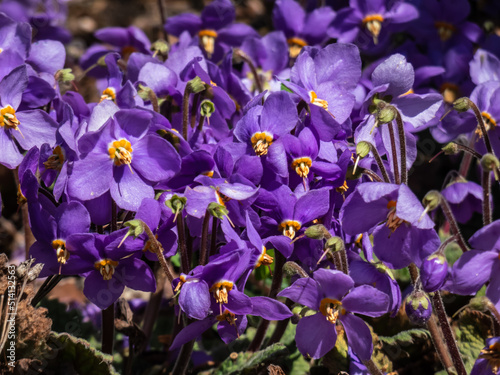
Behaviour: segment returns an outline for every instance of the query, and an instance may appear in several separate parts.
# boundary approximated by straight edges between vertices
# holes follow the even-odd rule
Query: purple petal
[[[16,110],[21,102],[23,92],[24,92],[27,86],[28,82],[27,70],[26,65],[22,65],[12,70],[9,74],[4,77],[0,83],[0,99],[3,107],[10,105]]]
[[[306,316],[299,321],[296,332],[296,341],[297,347],[302,354],[317,359],[321,358],[335,346],[337,335],[335,324],[330,323],[320,312],[311,316]]]
[[[70,234],[83,233],[88,233],[90,226],[90,216],[86,208],[79,202],[62,203],[57,209],[56,214],[56,218],[58,225],[58,233],[61,238],[66,239]]]
[[[275,300],[268,297],[252,297],[251,300],[252,300],[253,310],[250,315],[256,315],[261,317],[267,320],[282,320],[288,318],[292,316],[292,314],[287,306],[280,302]]]
[[[414,73],[413,66],[409,63],[407,63],[406,58],[400,54],[394,54],[377,67],[372,74],[372,79],[374,87],[389,83],[389,87],[385,92],[386,95],[398,96],[407,92],[412,88],[414,81]]]
[[[384,293],[368,285],[363,285],[353,289],[342,301],[342,305],[347,311],[361,314],[372,317],[378,317],[384,314],[388,311],[389,301],[389,297]]]
[[[498,262],[498,251],[483,251],[471,250],[462,254],[462,256],[457,260],[452,269],[453,291],[458,294],[466,295],[475,293],[491,278],[494,265]]]
[[[233,289],[229,292],[228,299],[228,303],[224,305],[231,311],[236,314],[241,315],[251,314],[253,310],[252,300],[247,295],[237,290]]]
[[[56,138],[56,132],[58,125],[46,112],[39,110],[31,110],[17,113],[15,113],[20,123],[19,127],[22,131],[22,135],[18,132],[14,132],[16,138],[22,148],[28,150],[34,146],[41,147],[43,143],[47,143],[52,147],[54,146]]]
[[[325,189],[323,190],[314,190],[310,191],[298,199],[295,205],[294,214],[294,219],[298,221],[303,225],[310,221],[318,218],[324,215],[328,211],[329,207],[329,191]]]
[[[360,318],[351,314],[340,315],[340,321],[342,322],[347,338],[348,344],[359,358],[364,361],[370,359],[373,351],[373,345],[372,336],[370,330],[364,321]]]
[[[210,304],[211,304],[209,288],[206,282],[202,280],[198,280],[189,280],[182,286],[179,298],[179,304],[188,317],[199,320],[206,318],[210,310]]]
[[[327,269],[320,269],[315,271],[313,276],[320,286],[323,296],[326,297],[338,300],[340,301],[348,291],[354,287],[354,282],[350,276],[344,274],[340,271]]]
[[[215,323],[215,320],[212,318],[207,318],[203,320],[194,321],[184,328],[176,335],[174,340],[169,348],[169,352],[180,347],[184,344],[199,337]]]
[[[119,207],[127,210],[136,211],[139,209],[141,203],[144,198],[154,198],[154,189],[143,180],[137,173],[133,173],[127,166],[123,165],[117,167],[113,166],[113,179],[112,179],[109,187],[111,195]]]
[[[280,297],[286,297],[290,299],[295,302],[308,307],[314,310],[319,310],[320,301],[322,297],[319,292],[320,286],[314,279],[307,277],[309,278],[301,278],[296,281],[289,287],[281,291],[277,296]]]
[[[103,310],[105,309],[115,302],[121,295],[124,289],[124,285],[119,282],[115,277],[110,280],[104,280],[99,271],[95,270],[88,274],[85,280],[83,292],[90,301]]]

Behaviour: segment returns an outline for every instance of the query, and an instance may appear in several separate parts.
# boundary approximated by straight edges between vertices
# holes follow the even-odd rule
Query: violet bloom
[[[333,270],[320,269],[315,271],[312,278],[301,278],[289,287],[280,292],[277,296],[290,298],[294,302],[304,305],[319,313],[303,317],[298,324],[295,338],[297,347],[302,354],[317,359],[322,357],[335,346],[337,335],[336,325],[337,321],[341,322],[347,337],[347,341],[353,352],[363,360],[371,359],[373,348],[372,338],[370,330],[364,321],[352,313],[357,313],[377,318],[387,312],[389,303],[388,296],[371,286],[365,285],[354,287],[354,281],[348,276],[339,271]]]
[[[97,131],[87,133],[79,139],[79,149],[82,154],[80,160],[75,162],[68,184],[68,194],[80,200],[85,201],[99,197],[110,191],[112,197],[120,208],[136,211],[144,198],[154,198],[154,184],[162,180],[171,178],[180,168],[180,158],[173,146],[161,137],[149,131],[152,115],[144,110],[132,109],[119,111]]]
[[[471,371],[470,375],[496,375],[500,374],[500,364],[498,360],[500,353],[500,337],[491,337],[486,340],[486,345],[484,349],[482,349]]]
[[[343,44],[338,43],[329,45],[322,49],[306,46],[298,57],[291,71],[291,80],[281,82],[299,96],[303,101],[309,105],[312,126],[316,131],[320,139],[324,141],[330,141],[334,138],[343,139],[351,129],[349,117],[355,103],[355,97],[353,93],[361,75],[361,61],[358,48],[351,44]]]
[[[482,213],[483,190],[481,186],[471,181],[467,181],[462,178],[458,178],[440,192],[449,204],[457,221],[461,223],[465,223],[471,219],[474,212]]]
[[[351,236],[370,231],[373,235],[374,251],[378,258],[393,268],[403,268],[414,262],[418,267],[426,257],[437,250],[440,244],[440,240],[434,228],[434,223],[427,214],[422,217],[424,210],[419,200],[406,185],[398,185],[374,182],[367,182],[357,186],[356,190],[347,198],[340,212],[340,218],[343,230]]]
[[[278,0],[275,4],[273,11],[273,23],[276,30],[283,31],[287,39],[289,50],[290,58],[296,58],[299,54],[302,48],[306,46],[322,44],[327,39],[326,30],[335,17],[335,12],[329,7],[324,7],[318,8],[307,15],[299,3],[294,0]]]
[[[489,281],[486,291],[486,295],[499,310],[500,306],[500,220],[497,220],[476,232],[469,240],[472,249],[464,253],[455,263],[452,269],[452,278],[453,284],[451,291],[458,294],[467,295],[476,293],[483,285]]]
[[[27,65],[22,65],[12,70],[9,74],[4,77],[0,83],[0,142],[2,149],[0,157],[0,163],[12,169],[19,165],[22,160],[22,155],[17,146],[16,142],[20,145],[22,149],[28,150],[35,146],[40,147],[44,142],[54,146],[57,123],[45,112],[38,109],[19,112],[17,110],[21,102],[22,96],[28,84]]]
[[[280,232],[291,239],[308,223],[326,214],[329,208],[329,191],[325,189],[311,190],[301,196],[293,193],[288,186],[283,185],[273,191],[261,190],[256,205],[266,211],[266,225],[271,228],[270,233]]]
[[[32,30],[28,23],[21,22],[17,22],[0,12],[0,79],[2,79],[11,72],[13,68],[24,63],[30,49]]]
[[[203,9],[201,17],[188,13],[168,18],[164,28],[168,33],[179,37],[183,31],[187,30],[193,37],[197,35],[199,39],[199,43],[204,49],[208,57],[218,62],[228,50],[230,46],[239,46],[246,37],[257,35],[256,31],[251,27],[245,24],[233,23],[235,16],[235,9],[230,0],[215,0]]]
[[[328,32],[331,37],[338,38],[338,41],[343,43],[350,42],[356,42],[361,47],[365,49],[371,48],[380,42],[381,46],[387,42],[392,32],[401,30],[401,26],[418,17],[418,11],[413,5],[400,1],[395,2],[386,0],[350,0],[350,7],[344,8],[337,12],[337,16]]]
[[[85,280],[83,292],[87,298],[101,309],[106,309],[120,297],[125,287],[146,292],[154,292],[156,288],[156,282],[152,271],[147,264],[138,258],[139,253],[143,246],[143,242],[127,239],[119,248],[118,246],[128,229],[124,229],[107,235],[91,234],[74,235],[74,241],[79,247],[75,252],[76,261],[84,270]]]

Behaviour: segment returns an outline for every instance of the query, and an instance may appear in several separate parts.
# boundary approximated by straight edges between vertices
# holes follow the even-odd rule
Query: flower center
[[[347,184],[347,181],[345,180],[342,186],[338,187],[335,189],[337,192],[342,194],[343,196],[346,193],[349,188]]]
[[[67,260],[68,260],[70,255],[66,248],[66,244],[65,240],[57,239],[52,242],[52,246],[54,250],[56,250],[57,261],[62,265],[66,264]]]
[[[227,310],[226,309],[223,313],[217,316],[216,317],[217,320],[221,322],[223,321],[227,321],[228,322],[232,325],[236,325],[235,321],[238,319],[235,316],[235,314]]]
[[[488,348],[481,350],[479,357],[487,360],[492,369],[492,373],[496,374],[498,371],[500,367],[500,342],[496,342],[488,347]]]
[[[329,298],[325,298],[321,300],[320,305],[320,312],[326,317],[328,321],[334,324],[336,323],[339,313],[345,314],[345,310],[340,308],[342,304],[340,301],[333,299]]]
[[[458,86],[455,84],[447,82],[446,82],[441,85],[440,90],[443,96],[444,101],[447,103],[452,104],[457,98],[458,100],[460,90]]]
[[[116,93],[114,88],[110,87],[108,87],[103,91],[101,96],[100,101],[101,102],[105,100],[110,100],[115,101],[116,97]]]
[[[198,35],[200,39],[200,42],[209,57],[214,53],[214,47],[215,39],[216,39],[218,35],[216,31],[208,29],[204,29],[204,30],[199,31]]]
[[[496,127],[498,125],[497,124],[494,118],[487,112],[484,111],[481,113],[485,126],[487,132]],[[475,131],[475,133],[479,135],[480,138],[484,137],[483,136],[482,132],[480,127],[478,126]]]
[[[300,230],[302,224],[297,221],[293,220],[286,220],[279,224],[278,230],[282,232],[283,234],[291,239],[295,237],[296,232]]]
[[[0,126],[4,127],[5,126],[19,131],[18,127],[20,123],[18,119],[16,118],[15,111],[10,105],[7,105],[7,106],[0,109]]]
[[[255,267],[256,268],[260,267],[262,265],[268,266],[272,264],[273,262],[273,257],[272,257],[267,254],[267,251],[266,247],[262,246],[262,251],[260,257],[259,257]]]
[[[119,139],[121,140],[113,141],[108,150],[110,158],[114,160],[114,164],[117,166],[125,165],[126,164],[130,164],[132,159],[132,152],[133,150],[129,141],[125,139]]]
[[[229,281],[220,281],[214,284],[213,284],[209,291],[213,293],[213,296],[218,304],[227,304],[228,302],[228,292],[232,290],[233,286],[233,283]]]
[[[367,15],[362,21],[363,24],[372,36],[375,45],[376,44],[378,43],[378,37],[380,33],[382,25],[382,23],[384,20],[383,16],[379,14],[370,14],[372,15]]]
[[[441,41],[445,42],[451,38],[456,29],[455,26],[447,22],[437,21],[436,21],[434,25],[437,30],[440,37]]]
[[[176,293],[180,290],[182,286],[186,281],[186,277],[184,275],[180,275],[179,279],[179,283],[177,285],[174,290],[174,293]]]
[[[300,177],[305,178],[308,176],[310,168],[312,164],[312,161],[310,157],[302,157],[293,160],[291,166],[296,172]]]
[[[392,200],[388,202],[387,207],[389,210],[389,212],[387,216],[386,226],[391,230],[391,235],[401,224],[405,223],[405,221],[396,216],[396,201]]]
[[[56,146],[53,151],[52,155],[43,163],[46,169],[51,169],[58,170],[60,171],[64,162],[65,159],[63,151],[61,147],[60,146]]]
[[[100,272],[103,277],[103,280],[111,280],[112,277],[114,273],[114,271],[118,264],[118,261],[114,261],[110,259],[101,259],[101,260],[95,263],[94,266]]]
[[[257,156],[267,155],[269,146],[273,143],[273,135],[267,132],[257,132],[252,135],[251,140],[252,146]]]
[[[286,40],[289,46],[289,54],[290,58],[296,58],[299,54],[301,52],[302,48],[308,45],[306,41],[304,39],[296,37],[293,37]]]
[[[312,103],[314,105],[321,107],[326,110],[328,110],[328,103],[326,100],[318,98],[317,94],[313,91],[309,91],[309,95],[310,103]]]

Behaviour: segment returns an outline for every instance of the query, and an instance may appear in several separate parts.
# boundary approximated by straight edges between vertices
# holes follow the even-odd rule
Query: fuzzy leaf
[[[412,344],[419,339],[425,339],[430,338],[429,332],[425,329],[411,329],[409,330],[400,332],[396,335],[391,337],[379,336],[380,341],[385,345],[391,345],[389,346],[398,345],[405,345]]]

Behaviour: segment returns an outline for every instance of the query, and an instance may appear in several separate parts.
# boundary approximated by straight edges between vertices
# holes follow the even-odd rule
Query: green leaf
[[[406,331],[403,331],[391,337],[378,336],[379,340],[385,345],[407,345],[415,343],[419,339],[426,339],[430,338],[430,333],[425,329],[411,329]]]
[[[83,375],[118,375],[112,365],[113,357],[103,353],[93,348],[86,340],[80,339],[67,333],[59,333],[52,332],[48,339],[48,343],[53,349],[50,356],[46,357],[51,359],[47,366],[47,370],[54,370],[58,373],[69,373]]]
[[[491,322],[489,316],[481,312],[467,309],[459,315],[459,319],[453,325],[454,330],[458,344],[458,348],[462,355],[467,372],[470,372],[481,351],[484,347],[486,337],[490,334]]]
[[[290,93],[295,93],[287,87],[282,83],[281,84],[281,91],[286,91]]]

